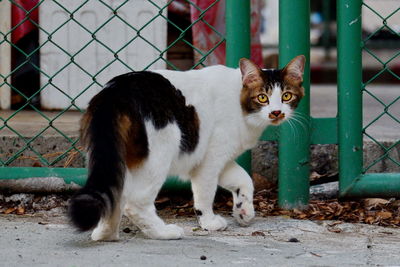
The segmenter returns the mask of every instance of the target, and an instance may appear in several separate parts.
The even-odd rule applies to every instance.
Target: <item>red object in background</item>
[[[209,8],[203,15],[203,19],[222,35],[225,35],[225,1],[220,1],[216,3],[215,0],[191,0],[202,10]],[[260,39],[261,7],[261,0],[251,0],[251,60],[259,66],[262,67],[263,63],[262,58],[262,48]],[[201,20],[192,26],[193,36],[193,45],[197,48],[204,54],[208,53],[212,49],[218,44],[222,38],[211,28]],[[225,43],[221,43],[210,55],[208,55],[204,62],[206,65],[225,64]],[[191,4],[191,19],[192,23],[196,21],[202,12]],[[203,56],[195,50],[195,62],[199,62]],[[210,9],[209,6],[214,3],[215,3]]]
[[[38,12],[39,8],[35,6],[38,4],[38,0],[14,0],[12,4],[12,27],[13,29],[11,37],[13,43],[15,44],[23,37],[37,27],[34,23],[38,23]],[[15,26],[20,25],[17,27]]]

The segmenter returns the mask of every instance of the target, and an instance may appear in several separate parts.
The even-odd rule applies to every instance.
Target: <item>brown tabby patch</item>
[[[243,85],[242,91],[241,92],[240,101],[242,109],[245,114],[248,114],[253,113],[259,110],[263,105],[259,103],[259,102],[255,100],[259,94],[263,93],[266,94],[266,91],[263,83],[253,83],[250,85]]]
[[[80,139],[82,143],[82,144],[87,150],[89,141],[88,138],[88,130],[91,117],[91,114],[88,110],[82,117],[80,123]]]
[[[138,122],[132,120],[126,115],[121,115],[119,119],[118,127],[119,135],[121,138],[121,143],[124,148],[126,165],[130,169],[138,167],[148,155],[147,141],[147,137],[144,129],[144,125]]]

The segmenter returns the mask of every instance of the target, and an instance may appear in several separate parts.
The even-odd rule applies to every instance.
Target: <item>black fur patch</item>
[[[202,216],[202,212],[199,210],[195,210],[195,214],[198,216]]]
[[[267,92],[269,92],[269,90],[272,90],[272,86],[273,86],[276,84],[282,84],[283,82],[283,75],[282,70],[278,69],[262,69],[262,77],[266,86]]]
[[[105,215],[104,213],[106,210],[106,204],[103,197],[99,195],[95,194],[85,193],[82,192],[71,199],[70,204],[68,211],[68,214],[74,226],[75,226],[81,231],[86,231],[91,229],[97,224],[101,217]]]
[[[166,78],[159,74],[147,71],[133,72],[118,76],[114,78],[109,82],[107,87],[102,92],[108,101],[115,100],[114,104],[119,106],[124,114],[139,120],[151,120],[156,129],[163,129],[168,123],[177,122],[182,134],[181,137],[180,148],[181,152],[190,152],[194,151],[198,143],[199,137],[199,120],[195,108],[190,105],[186,105],[186,101],[180,90],[176,89]]]

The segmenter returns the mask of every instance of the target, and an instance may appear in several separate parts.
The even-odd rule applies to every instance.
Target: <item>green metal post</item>
[[[250,58],[250,1],[234,0],[226,0],[226,58],[226,66],[235,68],[239,66],[238,65],[240,58]]]
[[[287,123],[283,124],[280,129],[279,148],[279,205],[284,208],[292,208],[304,206],[308,204],[309,196],[309,157],[310,131],[309,127],[305,127],[294,122],[290,125]],[[309,118],[310,110],[309,75],[310,27],[310,5],[309,0],[280,0],[279,4],[279,59],[280,67],[284,67],[290,60],[299,55],[305,55],[307,60],[304,75],[304,80],[303,85],[305,89],[305,95],[296,111],[302,114],[304,118]]]
[[[361,0],[337,0],[337,7],[338,43],[337,41],[338,57],[338,124],[339,156],[340,192],[343,193],[362,172],[362,93],[361,37]]]
[[[250,1],[236,0],[226,0],[226,61],[226,65],[229,67],[237,68],[240,58],[250,58]],[[237,158],[237,162],[249,173],[251,173],[251,152],[247,151]]]

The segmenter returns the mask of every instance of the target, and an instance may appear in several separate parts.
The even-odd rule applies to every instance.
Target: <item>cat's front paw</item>
[[[201,227],[206,230],[213,231],[224,230],[227,228],[227,224],[226,220],[222,217],[218,215],[214,215],[212,216],[207,216],[209,217],[201,216],[200,215],[199,222]]]
[[[171,240],[181,239],[184,235],[184,231],[183,228],[173,224],[169,224],[162,227],[157,227],[157,229],[153,229],[143,230],[144,234],[150,238],[154,239]]]
[[[251,222],[254,217],[255,217],[255,213],[253,203],[247,200],[248,199],[243,199],[242,202],[239,202],[234,205],[233,210],[233,215],[234,217],[241,226],[248,226]]]

